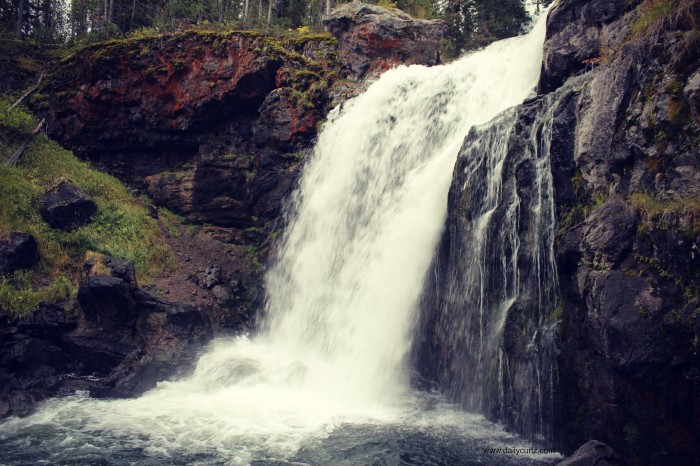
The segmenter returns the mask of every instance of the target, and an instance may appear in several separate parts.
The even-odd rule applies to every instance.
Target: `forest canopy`
[[[159,33],[204,26],[244,29],[320,28],[322,16],[343,1],[333,0],[0,0],[0,26],[4,35],[22,39],[32,39],[43,44],[62,44],[77,45],[140,32],[152,32]],[[369,0],[384,7],[400,9],[418,18],[440,18],[449,24],[448,45],[456,52],[520,33],[529,18],[526,8],[527,2],[538,8],[552,0],[394,0]]]

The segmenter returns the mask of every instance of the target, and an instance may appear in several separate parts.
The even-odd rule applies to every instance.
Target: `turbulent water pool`
[[[487,421],[481,416],[466,413],[444,402],[438,394],[409,390],[388,403],[362,404],[304,390],[290,358],[268,371],[259,369],[263,360],[248,357],[258,349],[254,343],[243,339],[233,344],[240,351],[227,351],[225,357],[211,353],[203,358],[193,381],[167,382],[138,399],[105,401],[92,399],[82,394],[47,402],[32,416],[7,420],[0,427],[0,464],[96,465],[415,465],[551,465],[562,459],[558,454],[533,452],[537,447],[503,430],[501,426]],[[221,376],[238,382],[226,386],[220,385]],[[276,357],[266,352],[268,359]]]

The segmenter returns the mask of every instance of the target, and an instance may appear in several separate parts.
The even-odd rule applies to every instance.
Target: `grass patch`
[[[9,277],[0,277],[0,308],[5,312],[22,316],[35,311],[42,301],[57,303],[73,302],[77,294],[77,285],[65,275],[61,275],[54,279],[52,283],[47,286],[37,289],[33,284],[33,273],[26,271],[18,271]]]
[[[630,33],[632,41],[643,41],[651,38],[651,43],[655,43],[661,33],[678,28],[682,25],[686,29],[697,29],[698,25],[696,22],[696,13],[700,0],[646,0],[637,7],[637,15],[631,26]]]
[[[16,167],[4,167],[4,161],[36,123],[36,118],[20,107],[9,112],[9,102],[0,99],[0,231],[19,231],[31,233],[37,239],[41,259],[35,270],[1,280],[0,309],[21,314],[42,300],[50,301],[65,294],[66,282],[74,289],[78,279],[79,264],[87,251],[94,251],[128,260],[134,264],[139,282],[146,283],[172,270],[176,263],[175,256],[163,238],[155,220],[149,217],[146,207],[131,195],[127,188],[115,178],[94,169],[88,164],[79,160],[70,152],[63,149],[43,134],[39,134],[30,144]],[[39,215],[42,194],[55,185],[60,178],[67,178],[91,194],[100,208],[90,224],[69,232],[52,229]],[[52,283],[42,288],[38,287],[39,277]]]
[[[664,200],[645,192],[640,193],[634,193],[629,196],[628,203],[637,211],[641,213],[645,222],[653,221],[666,228],[670,227],[677,224],[683,232],[690,234],[695,234],[700,233],[700,197],[695,196],[677,197],[672,199]]]
[[[178,238],[182,236],[182,232],[181,228],[185,223],[185,219],[181,216],[175,213],[164,207],[159,207],[159,218],[166,229],[171,236]]]

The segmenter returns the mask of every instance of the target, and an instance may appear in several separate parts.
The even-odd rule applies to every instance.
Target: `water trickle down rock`
[[[422,301],[423,310],[415,352],[422,373],[437,382],[448,397],[472,410],[483,412],[533,439],[550,439],[553,414],[552,396],[556,379],[552,325],[549,317],[555,312],[557,274],[553,252],[555,229],[552,183],[549,154],[552,130],[552,106],[547,99],[537,99],[517,109],[509,110],[487,125],[472,129],[460,152],[449,193],[447,223]]]

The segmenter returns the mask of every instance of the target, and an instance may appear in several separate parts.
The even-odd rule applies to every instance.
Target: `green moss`
[[[668,199],[661,199],[647,192],[632,193],[628,198],[627,202],[637,211],[641,213],[642,217],[642,222],[648,222],[656,224],[660,227],[665,228],[676,226],[683,232],[691,235],[700,233],[700,221],[694,213],[700,210],[700,198],[693,196],[676,197]]]
[[[146,282],[171,270],[175,265],[173,253],[162,238],[157,223],[149,217],[145,206],[131,195],[127,188],[115,178],[93,169],[87,163],[79,161],[73,154],[61,148],[43,134],[39,134],[28,147],[16,167],[5,167],[3,161],[14,148],[8,127],[18,127],[14,122],[22,121],[21,128],[36,126],[36,119],[24,110],[16,109],[11,112],[0,111],[0,183],[0,231],[23,231],[33,234],[39,244],[40,263],[30,274],[30,281],[36,282],[39,275],[46,276],[55,281],[64,275],[74,284],[77,280],[75,265],[87,251],[91,250],[125,259],[134,263],[139,280]],[[69,232],[54,230],[40,217],[39,210],[42,193],[54,186],[60,178],[66,178],[84,189],[94,197],[99,209],[92,222],[85,226]],[[28,297],[35,296],[28,286],[22,286],[26,302],[34,302]],[[19,309],[19,304],[6,304],[11,309]],[[8,104],[1,101],[0,108]]]
[[[247,184],[251,184],[255,179],[257,176],[257,171],[253,170],[249,171],[246,171],[245,175]]]

